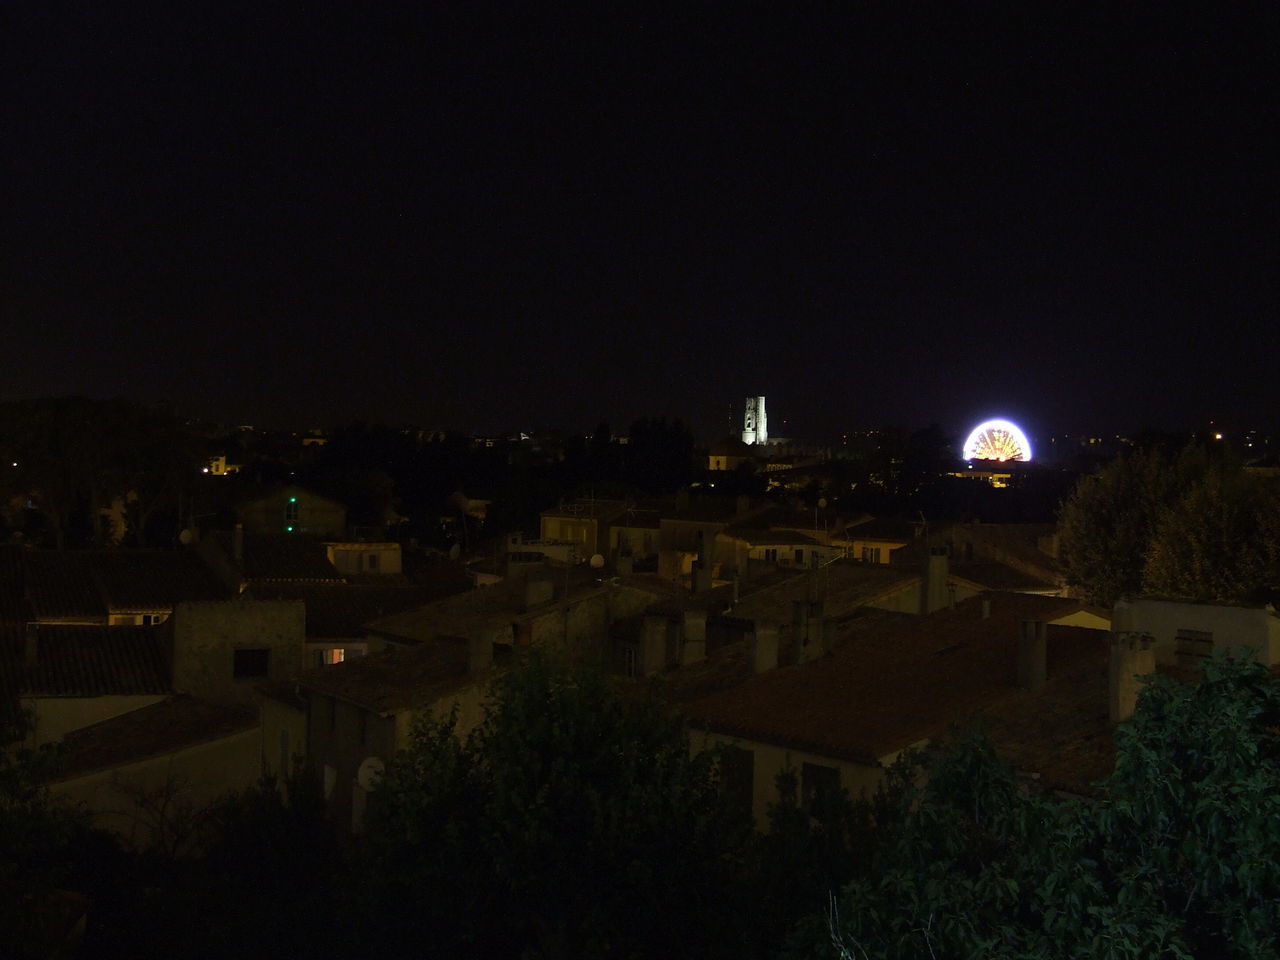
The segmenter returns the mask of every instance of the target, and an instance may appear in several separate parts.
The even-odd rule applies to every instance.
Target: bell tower
[[[745,404],[742,437],[743,442],[748,445],[765,444],[768,438],[767,425],[767,417],[765,407],[765,396],[746,397]]]

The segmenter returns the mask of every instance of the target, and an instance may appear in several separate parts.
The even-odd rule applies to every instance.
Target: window
[[[263,677],[268,675],[270,649],[243,649],[234,651],[233,670],[233,678],[240,679]]]
[[[1175,638],[1175,656],[1180,662],[1202,660],[1211,656],[1214,648],[1213,632],[1184,629],[1178,629]]]
[[[764,558],[766,562],[777,562],[777,548],[766,548],[764,551]]]
[[[877,547],[862,547],[862,559],[864,563],[879,564],[881,561],[881,548]]]
[[[804,809],[815,819],[824,820],[831,805],[838,798],[840,791],[840,782],[839,771],[834,767],[804,762],[801,771],[801,799]]]
[[[800,565],[804,563],[804,549],[797,548],[794,552],[794,559],[796,564]]]
[[[370,553],[366,559],[366,569],[371,572],[377,571],[379,568],[379,555],[375,553]]]

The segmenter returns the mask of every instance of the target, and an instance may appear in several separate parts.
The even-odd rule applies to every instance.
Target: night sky
[[[895,4],[690,5],[554,14],[552,5],[427,4],[415,13],[367,8],[338,14],[312,4],[21,4],[0,12],[0,51],[7,76],[0,117],[0,399],[69,393],[169,401],[185,413],[242,423],[307,426],[363,418],[487,432],[545,426],[587,431],[603,419],[622,431],[638,415],[682,416],[704,440],[723,434],[745,394],[767,394],[772,432],[810,436],[879,424],[939,425],[958,434],[978,415],[1009,414],[1036,433],[1221,423],[1275,425],[1277,408],[1277,64],[1279,7],[1261,3],[1229,20],[1212,4],[1186,14],[1169,5]]]

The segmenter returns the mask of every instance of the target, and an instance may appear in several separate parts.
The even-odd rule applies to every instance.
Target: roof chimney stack
[[[760,674],[778,668],[779,630],[776,624],[756,621],[749,641],[748,654],[754,673]]]

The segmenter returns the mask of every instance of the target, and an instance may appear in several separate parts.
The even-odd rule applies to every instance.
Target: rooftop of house
[[[556,601],[564,601],[566,583],[570,602],[576,602],[601,593],[607,588],[596,571],[587,566],[559,567],[545,578],[554,596],[531,607],[527,605],[526,580],[511,577],[493,585],[456,594],[416,608],[377,619],[369,624],[370,632],[398,641],[414,643],[440,636],[471,636],[480,631],[501,629],[526,618],[537,617],[557,609]],[[641,590],[659,596],[666,596],[671,588],[657,579],[642,574],[611,579],[609,589],[625,588]]]
[[[845,539],[910,543],[920,535],[921,526],[918,522],[899,518],[879,517],[852,524],[845,528],[844,535]]]
[[[1007,564],[996,561],[964,561],[950,563],[950,573],[954,576],[967,581],[985,590],[1024,592],[1049,592],[1059,590],[1059,584],[1017,569]]]
[[[63,741],[66,751],[66,764],[58,776],[58,780],[68,780],[93,772],[170,754],[178,750],[255,728],[258,723],[255,711],[245,708],[216,704],[181,695],[68,733]]]
[[[746,522],[751,518],[768,510],[772,506],[767,502],[755,502],[743,497],[702,494],[678,500],[674,507],[663,512],[662,523],[686,523],[725,524]]]
[[[230,594],[197,555],[185,550],[150,550],[106,549],[79,551],[22,551],[21,556],[21,580],[32,617],[41,621],[72,620],[105,620],[110,613],[170,610],[177,602],[224,599]]]
[[[779,571],[775,576],[749,583],[750,593],[743,593],[731,609],[732,616],[741,619],[780,623],[791,622],[793,615],[793,602],[799,600],[816,599],[823,600],[825,616],[837,619],[859,607],[873,605],[876,601],[905,589],[922,579],[919,572],[911,569],[838,561],[814,570]]]
[[[757,529],[745,529],[730,527],[721,533],[720,536],[728,536],[752,546],[770,546],[777,545],[805,547],[819,545],[817,540],[807,534],[793,530]]]
[[[355,703],[384,715],[407,709],[421,708],[484,679],[468,669],[469,645],[465,639],[442,637],[407,648],[384,651],[303,673],[297,681],[300,687]]]
[[[26,628],[10,628],[0,632],[0,675],[13,693],[24,696],[55,697],[85,697],[109,695],[160,694],[170,691],[168,662],[171,641],[168,626],[140,627],[108,627],[104,625],[45,625],[35,628],[36,663],[28,665],[26,658],[28,636]]]
[[[29,607],[23,593],[23,549],[15,546],[0,546],[0,624],[8,623],[12,624],[23,623],[30,619]]]
[[[1097,747],[1099,717],[1106,723],[1107,632],[1078,627],[1048,626],[1047,683],[1031,693],[1016,687],[1016,639],[1020,619],[1039,619],[1050,623],[1079,611],[1079,601],[1000,592],[988,596],[991,616],[983,618],[981,596],[925,617],[894,619],[848,631],[831,653],[810,663],[776,669],[686,703],[691,717],[717,731],[839,758],[871,763],[911,745],[940,736],[951,724],[979,717],[1000,721],[997,746],[1055,772],[1049,761],[1054,748],[1086,758]],[[1042,742],[1026,718],[1041,710],[1055,740]]]
[[[564,502],[555,507],[542,511],[541,516],[546,517],[579,518],[592,518],[610,520],[626,512],[630,505],[628,501],[604,499],[579,498]]]
[[[459,591],[452,583],[438,583],[433,586],[414,584],[406,581],[390,584],[371,581],[356,583],[326,583],[275,581],[251,584],[244,593],[249,598],[263,600],[302,600],[306,609],[306,637],[312,641],[364,637],[368,624],[385,617],[418,608]],[[464,579],[463,588],[469,586]]]
[[[341,583],[345,579],[329,561],[324,540],[307,534],[244,533],[243,538],[242,557],[238,565],[247,581],[303,581]],[[226,559],[233,560],[235,551],[235,534],[231,531],[210,531],[204,535]]]

